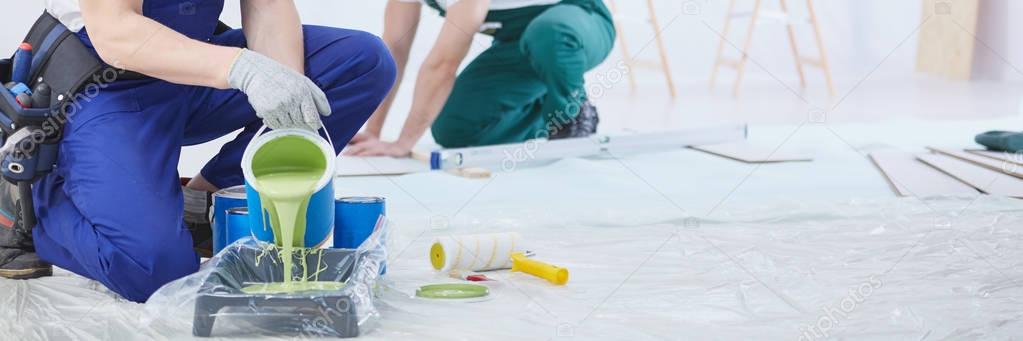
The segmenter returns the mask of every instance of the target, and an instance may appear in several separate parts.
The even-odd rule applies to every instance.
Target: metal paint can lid
[[[246,192],[246,188],[243,184],[238,186],[231,187],[224,189],[220,190],[213,194],[214,197],[228,198],[233,199],[246,199],[247,195]]]
[[[425,285],[418,288],[415,293],[417,297],[433,299],[446,299],[450,300],[480,298],[488,296],[490,294],[488,286],[473,284],[446,283],[444,284],[439,284]]]
[[[345,198],[340,198],[336,200],[338,203],[351,204],[376,204],[382,203],[386,200],[381,197],[343,197]]]

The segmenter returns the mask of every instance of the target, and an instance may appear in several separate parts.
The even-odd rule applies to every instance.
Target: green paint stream
[[[345,283],[315,281],[320,269],[309,274],[305,260],[307,254],[315,251],[304,249],[307,209],[310,198],[317,190],[316,184],[327,170],[326,161],[317,145],[306,139],[296,136],[284,136],[266,143],[253,155],[252,170],[262,206],[268,213],[283,265],[284,279],[282,283],[259,283],[246,286],[242,291],[249,294],[266,294],[332,290],[339,290]],[[303,266],[303,275],[297,282],[293,278],[293,253],[295,248],[299,248]],[[315,280],[309,282],[310,276]]]

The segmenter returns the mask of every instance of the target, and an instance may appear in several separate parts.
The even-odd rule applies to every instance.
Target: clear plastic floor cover
[[[881,176],[860,153],[885,146],[798,135],[792,140],[811,139],[818,159],[812,163],[750,166],[692,151],[679,151],[594,160],[565,160],[544,166],[498,173],[489,180],[466,180],[436,172],[391,178],[348,179],[338,185],[341,193],[385,195],[393,227],[385,281],[375,302],[380,317],[361,327],[363,339],[519,339],[523,340],[658,339],[887,339],[894,340],[1007,339],[1023,335],[1023,266],[1023,201],[994,197],[895,198]],[[56,276],[32,281],[0,281],[0,339],[191,339],[191,310],[165,311],[121,300],[95,282],[60,271]],[[428,266],[427,249],[437,235],[519,231],[538,259],[570,269],[569,284],[559,287],[522,273],[491,272],[491,297],[470,303],[428,301],[412,297],[420,285],[454,281]]]

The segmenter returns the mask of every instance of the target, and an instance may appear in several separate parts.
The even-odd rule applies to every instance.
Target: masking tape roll
[[[482,234],[441,237],[437,239],[430,249],[430,262],[435,270],[446,272],[456,269],[460,270],[481,271],[504,269],[510,269],[512,265],[511,255],[516,252],[524,252],[524,244],[521,237],[518,233],[512,232],[508,233]]]

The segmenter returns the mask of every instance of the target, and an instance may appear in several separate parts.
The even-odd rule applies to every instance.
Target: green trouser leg
[[[578,115],[581,105],[586,99],[584,74],[604,61],[613,47],[614,35],[614,28],[597,13],[590,13],[577,6],[564,5],[553,7],[535,19],[526,29],[520,42],[522,50],[529,60],[532,67],[548,87],[540,109],[544,123],[543,131],[546,133],[552,127],[561,128]]]
[[[561,125],[578,115],[579,103],[585,100],[584,73],[600,64],[609,54],[614,42],[614,29],[605,12],[564,4],[551,7],[531,20],[518,41],[497,41],[466,67],[456,80],[452,93],[432,128],[433,136],[438,143],[448,148],[518,142],[540,137],[546,137],[550,127]]]

